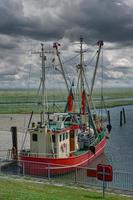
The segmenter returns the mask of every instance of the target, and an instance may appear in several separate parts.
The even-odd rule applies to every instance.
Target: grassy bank
[[[70,200],[75,200],[73,199],[80,200],[89,200],[102,199],[102,193],[100,192],[92,191],[79,188],[73,188],[62,186],[58,186],[48,185],[41,183],[34,183],[23,181],[24,182],[17,180],[9,180],[1,179],[0,182],[0,200],[18,200],[16,199],[23,200]],[[105,199],[108,200],[129,200],[133,199],[133,198],[123,197],[119,195],[115,195],[107,193]]]
[[[22,90],[0,90],[0,112],[1,114],[8,113],[30,113],[32,112],[37,113],[41,112],[41,108],[40,104],[41,100],[41,96],[37,94],[37,90],[28,90],[30,91]],[[125,88],[127,89],[105,89],[104,92],[104,102],[106,107],[122,106],[127,105],[132,105],[133,103],[133,89],[129,89]],[[67,97],[67,93],[64,91],[58,91],[50,90],[48,93],[48,101],[50,102],[49,107],[49,112],[63,112],[64,110],[65,104]],[[95,90],[93,96],[94,101],[97,108],[101,106],[100,101],[100,90]],[[57,103],[60,102],[62,103]]]

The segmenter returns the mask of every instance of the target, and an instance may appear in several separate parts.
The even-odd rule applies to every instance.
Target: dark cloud
[[[68,58],[71,58],[70,51],[77,49],[73,47],[69,50],[69,46],[72,41],[77,41],[81,35],[82,35],[87,43],[91,45],[88,52],[90,53],[94,52],[93,46],[97,40],[102,39],[105,41],[105,48],[108,54],[105,58],[105,64],[104,80],[116,80],[121,81],[124,74],[131,73],[131,69],[132,65],[131,60],[132,56],[133,34],[133,4],[127,2],[129,1],[119,0],[43,0],[0,0],[0,62],[1,60],[0,69],[0,76],[7,81],[8,77],[10,80],[23,79],[27,78],[26,74],[29,68],[29,64],[28,57],[25,59],[22,53],[24,49],[28,50],[32,42],[35,46],[39,41],[55,41],[66,42],[61,49],[66,50]],[[68,73],[71,69],[75,69],[79,61],[78,57],[75,61],[67,63],[63,61],[66,66]],[[92,72],[96,62],[89,63],[91,59],[85,58],[85,64],[87,64],[87,70]],[[130,57],[130,60],[127,66],[120,64],[126,62],[121,60],[120,57]],[[32,66],[36,72],[32,74],[34,77],[39,74],[37,66],[41,63],[38,63]],[[130,47],[129,51],[125,51],[123,47]],[[50,70],[51,75],[55,73]],[[117,62],[118,58],[122,62]],[[113,60],[113,64],[109,63]],[[116,52],[116,55],[111,52]],[[96,46],[95,51],[98,50]],[[58,72],[56,72],[57,76]],[[114,45],[107,45],[112,44]]]
[[[37,40],[45,39],[50,38],[48,39],[58,38],[62,38],[63,36],[64,31],[64,27],[60,19],[59,21],[55,19],[55,18],[50,12],[46,11],[45,12],[43,18],[43,20],[41,17],[32,15],[32,14],[28,17],[24,15],[23,6],[22,1],[18,1],[12,0],[14,1],[7,0],[3,1],[1,0],[0,9],[0,33],[3,34],[11,35],[16,36],[26,36],[32,38],[39,39]],[[35,1],[32,2],[36,5]],[[42,6],[47,6],[43,4]]]
[[[75,38],[79,36],[80,34],[85,36],[88,40],[92,40],[95,41],[100,38],[106,41],[112,42],[131,41],[133,38],[132,32],[133,28],[132,22],[133,14],[131,8],[126,6],[124,3],[118,4],[118,1],[110,0],[82,0],[84,1],[79,1],[79,5],[74,3],[78,1],[73,1],[73,5],[69,5],[66,10],[66,6],[65,6],[61,16],[66,22],[66,24],[69,20],[69,29],[66,34],[70,37],[75,35]]]
[[[62,1],[58,0],[54,1],[52,0],[46,1],[38,0],[40,1],[30,0],[28,2],[24,1],[20,1],[14,0],[13,1],[7,0],[1,0],[0,9],[0,33],[21,36],[25,36],[40,40],[51,39],[60,39],[67,36],[71,40],[78,39],[81,34],[89,41],[95,41],[101,39],[111,42],[124,42],[130,43],[133,39],[133,25],[132,21],[133,15],[133,9],[125,4],[124,1],[112,0],[99,0],[65,1],[67,0]],[[24,11],[26,4],[31,5],[31,10],[27,16],[24,13]],[[37,14],[32,13],[32,6],[36,10]]]

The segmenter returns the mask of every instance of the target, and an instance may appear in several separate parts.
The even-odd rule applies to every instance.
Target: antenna
[[[42,64],[41,66],[42,70],[42,74],[40,82],[40,84],[39,88],[41,88],[42,85],[42,94],[41,98],[42,112],[41,122],[42,124],[46,123],[45,119],[44,118],[44,114],[48,111],[47,100],[46,85],[45,86],[46,79],[46,75],[45,71],[46,67],[45,64],[46,58],[45,53],[54,53],[54,51],[45,51],[44,49],[44,45],[45,44],[41,43],[41,51],[35,51],[31,53],[34,54],[39,54],[41,58]]]
[[[80,68],[80,91],[82,92],[84,87],[83,76],[83,70],[84,72],[83,63],[83,38],[84,37],[80,36],[80,66],[79,64]]]

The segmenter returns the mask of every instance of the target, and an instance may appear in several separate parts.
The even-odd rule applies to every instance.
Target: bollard
[[[107,113],[108,121],[107,127],[109,134],[111,131],[112,127],[110,117],[110,111],[108,109]]]
[[[18,159],[18,153],[17,140],[17,127],[11,127],[12,137],[12,158],[16,160]]]
[[[107,111],[108,121],[109,125],[111,125],[110,115],[110,111],[109,110]]]

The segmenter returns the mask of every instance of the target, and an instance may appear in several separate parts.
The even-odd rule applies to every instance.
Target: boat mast
[[[41,79],[42,85],[42,107],[43,111],[42,116],[42,124],[44,124],[44,119],[45,109],[46,103],[45,90],[46,92],[45,83],[45,66],[46,56],[44,54],[44,45],[45,44],[41,43],[41,48],[42,46],[41,51],[42,65],[42,75]]]
[[[84,38],[80,37],[80,62],[79,66],[80,72],[80,93],[81,95],[84,89],[84,85],[83,76],[84,72],[83,63],[83,39]]]
[[[45,53],[50,53],[45,51],[44,50],[44,45],[45,44],[41,43],[41,51],[35,51],[31,53],[34,54],[39,54],[41,58],[42,64],[41,62],[41,67],[42,73],[40,81],[39,90],[40,92],[40,88],[42,88],[41,99],[42,112],[41,113],[41,122],[43,125],[45,121],[44,119],[44,115],[46,111],[46,107],[47,99],[46,94],[45,79],[45,64],[46,58]]]
[[[80,98],[80,102],[81,108],[80,108],[81,110],[80,111],[84,116],[85,112],[85,106],[86,96],[84,88],[84,72],[83,57],[83,39],[84,38],[80,37],[80,57],[79,72],[79,81],[80,87],[79,85]]]

